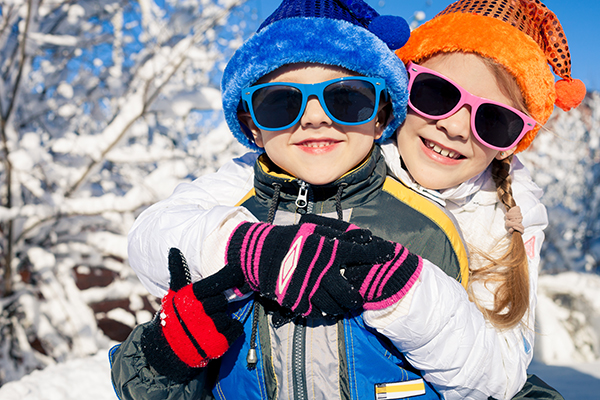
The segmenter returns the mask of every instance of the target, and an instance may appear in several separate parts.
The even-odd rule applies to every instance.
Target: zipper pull
[[[296,206],[299,208],[305,208],[308,204],[308,185],[306,182],[299,180],[300,186],[298,196],[295,202]]]

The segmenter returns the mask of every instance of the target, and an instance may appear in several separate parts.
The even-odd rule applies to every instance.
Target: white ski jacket
[[[547,225],[546,208],[539,202],[542,192],[532,181],[526,168],[514,157],[511,174],[513,178],[513,195],[523,214],[524,240],[529,258],[530,286],[530,311],[520,326],[507,330],[496,330],[468,298],[463,286],[431,263],[425,262],[419,281],[402,301],[387,309],[363,313],[366,323],[385,335],[403,352],[414,367],[422,371],[425,379],[432,383],[445,399],[510,399],[521,389],[527,378],[526,370],[533,356],[534,328],[537,282],[541,248],[544,237],[543,230]],[[253,165],[259,153],[248,153],[225,164],[219,171],[179,185],[170,197],[146,209],[136,220],[129,234],[129,262],[143,284],[152,294],[163,297],[168,288],[169,280],[167,257],[169,247],[177,247],[186,255],[193,282],[214,273],[223,267],[225,248],[230,234],[240,221],[258,221],[255,217],[242,207],[234,207],[253,187]],[[426,190],[415,183],[401,166],[396,145],[388,142],[382,148],[391,172],[410,187],[444,206],[455,215],[468,245],[498,257],[509,240],[505,227],[504,208],[498,200],[489,170],[455,188],[441,192]],[[479,285],[473,288],[475,295],[483,305],[493,303],[492,289]],[[471,255],[471,268],[477,268],[482,261]]]

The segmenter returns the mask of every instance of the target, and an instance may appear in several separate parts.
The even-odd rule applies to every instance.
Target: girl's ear
[[[256,125],[253,120],[249,112],[239,112],[237,116],[240,123],[245,125],[249,129],[253,136],[255,144],[260,148],[264,148],[264,144],[262,139],[262,135],[260,129]]]
[[[498,152],[498,153],[495,158],[500,161],[510,156],[515,152],[516,146],[508,150]]]

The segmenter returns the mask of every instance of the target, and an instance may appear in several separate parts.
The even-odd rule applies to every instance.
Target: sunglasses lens
[[[475,117],[475,127],[481,140],[493,146],[501,148],[507,148],[512,146],[523,130],[524,126],[524,122],[522,118],[511,110],[492,104],[481,104],[477,110]]]
[[[460,91],[453,85],[449,82],[437,76],[426,73],[420,73],[415,79],[410,90],[410,99],[412,106],[423,113],[434,117],[443,115],[448,113],[459,103],[461,96]]]
[[[369,82],[358,80],[345,80],[330,84],[323,90],[323,97],[327,108],[332,116],[342,122],[351,123],[358,123],[369,120],[374,114],[376,105],[376,90],[373,84]]]
[[[302,106],[302,94],[300,90],[293,87],[282,85],[275,85],[261,88],[255,91],[252,97],[252,105],[256,122],[260,125],[268,129],[275,129],[284,127],[292,123],[299,114]]]

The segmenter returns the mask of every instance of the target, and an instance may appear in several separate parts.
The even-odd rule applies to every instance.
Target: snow
[[[110,381],[110,371],[108,357],[108,349],[103,349],[91,357],[77,359],[50,366],[40,371],[35,371],[18,381],[8,383],[0,388],[0,399],[8,400],[115,400],[116,396]],[[600,390],[600,360],[592,363],[570,364],[559,366],[550,366],[534,361],[529,370],[558,390],[566,400],[593,400],[599,398]]]
[[[63,363],[52,365],[40,371],[35,371],[18,381],[5,384],[0,389],[0,399],[6,400],[115,400],[116,396],[111,384],[108,356],[108,351],[104,349],[93,356],[73,360]]]
[[[127,233],[137,215],[146,207],[170,195],[177,184],[214,171],[227,160],[244,152],[223,123],[218,85],[221,66],[256,26],[250,6],[226,11],[235,1],[188,0],[181,2],[138,1],[139,16],[129,10],[130,1],[60,0],[41,5],[34,23],[26,26],[27,1],[11,0],[17,11],[5,14],[5,25],[20,35],[0,35],[0,52],[6,70],[0,78],[0,104],[13,112],[4,122],[7,158],[12,162],[12,203],[5,200],[9,172],[0,162],[0,253],[8,250],[8,224],[13,233],[11,258],[13,293],[0,298],[0,399],[115,399],[110,382],[107,350],[112,343],[98,321],[109,321],[126,330],[151,318],[159,302],[147,293],[127,263]],[[570,399],[600,398],[600,129],[600,94],[590,92],[582,106],[567,113],[557,109],[550,123],[542,129],[530,150],[519,155],[545,193],[543,200],[548,209],[550,221],[542,254],[543,264],[538,287],[535,357],[530,369]],[[23,38],[28,38],[25,65],[14,59]]]
[[[528,372],[535,374],[562,394],[565,400],[598,400],[600,397],[600,361],[588,363],[557,365],[547,365],[537,362],[534,358],[534,362],[530,366]]]

